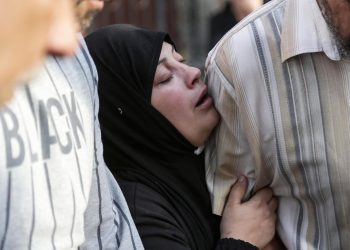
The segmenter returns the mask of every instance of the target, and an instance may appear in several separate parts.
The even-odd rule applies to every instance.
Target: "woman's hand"
[[[273,238],[275,234],[277,200],[273,196],[271,188],[265,188],[258,191],[250,200],[243,202],[242,201],[247,188],[247,178],[242,176],[232,187],[226,204],[224,210],[220,226],[221,238],[231,238],[243,240],[252,244],[259,248],[262,248],[268,244]]]

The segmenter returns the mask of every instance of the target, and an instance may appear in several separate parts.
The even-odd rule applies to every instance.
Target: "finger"
[[[241,202],[246,192],[248,186],[246,177],[243,176],[242,175],[232,187],[229,195],[228,202],[229,203],[231,202],[235,204],[241,204]]]
[[[277,199],[273,197],[268,203],[269,208],[273,211],[276,211],[278,206],[278,202]]]
[[[260,190],[259,190],[250,200],[254,202],[256,201],[263,202],[268,202],[272,199],[273,195],[272,190],[269,188],[264,188]]]

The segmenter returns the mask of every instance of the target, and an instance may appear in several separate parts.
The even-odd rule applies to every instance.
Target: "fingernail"
[[[240,176],[239,180],[237,181],[242,182],[246,181],[245,180],[245,177],[244,176]]]

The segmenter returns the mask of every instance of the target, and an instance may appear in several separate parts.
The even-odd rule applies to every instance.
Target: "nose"
[[[185,71],[186,73],[186,77],[185,81],[188,88],[193,88],[200,78],[201,76],[201,71],[197,68],[186,65]]]
[[[47,42],[47,53],[62,56],[69,56],[74,54],[74,52],[78,46],[78,43],[76,35],[76,21],[74,16],[73,5],[73,1],[69,0],[57,0],[57,8],[54,14],[51,26],[49,32]]]

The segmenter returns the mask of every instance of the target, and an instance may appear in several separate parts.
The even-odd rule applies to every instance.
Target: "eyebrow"
[[[158,63],[158,65],[163,63],[167,61],[167,58],[165,57],[161,59],[160,59]],[[172,53],[174,53],[175,49],[173,45],[172,48]]]

